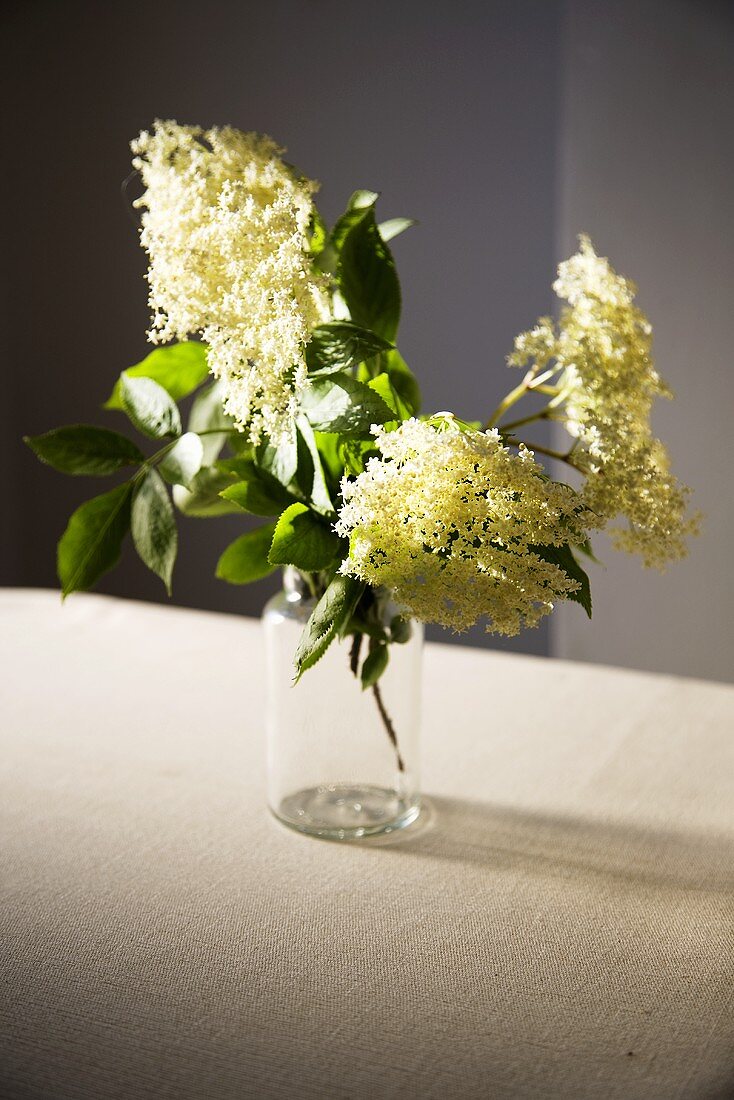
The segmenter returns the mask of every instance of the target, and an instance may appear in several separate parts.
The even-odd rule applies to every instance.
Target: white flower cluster
[[[571,488],[548,480],[527,449],[516,455],[503,446],[497,431],[467,431],[447,415],[426,422],[410,419],[394,431],[372,428],[381,457],[372,457],[356,480],[342,482],[343,501],[336,531],[350,539],[350,551],[341,571],[360,577],[372,586],[386,586],[415,618],[462,630],[483,619],[488,630],[513,636],[524,626],[533,626],[553,608],[553,600],[571,595],[579,585],[556,565],[540,557],[535,547],[564,545],[575,536],[581,538],[579,513],[583,510],[578,497]]]
[[[300,177],[281,160],[281,151],[270,138],[228,127],[207,130],[170,121],[156,121],[152,133],[144,132],[131,145],[146,190],[136,204],[143,208],[141,241],[149,256],[150,305],[153,313],[150,339],[162,343],[199,333],[209,346],[209,364],[214,375],[224,381],[225,409],[254,442],[264,433],[277,442],[289,433],[306,380],[304,349],[312,327],[328,317],[328,300],[323,280],[314,272],[308,253],[308,232],[315,184]]]
[[[560,266],[554,289],[568,304],[563,308],[557,330],[549,318],[542,318],[533,330],[518,337],[509,363],[522,366],[533,360],[540,371],[553,359],[561,373],[560,383],[569,431],[576,439],[572,460],[587,475],[582,493],[584,501],[605,523],[621,518],[626,522],[609,530],[616,547],[640,554],[645,564],[663,569],[668,562],[686,555],[686,537],[698,531],[699,517],[686,515],[689,490],[671,474],[667,448],[651,433],[650,412],[656,396],[673,396],[654,368],[651,351],[652,329],[646,317],[634,303],[635,285],[614,272],[606,259],[597,256],[588,237],[580,237],[580,251]]]

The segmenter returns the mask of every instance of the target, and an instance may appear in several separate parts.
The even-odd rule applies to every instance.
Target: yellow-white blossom
[[[343,502],[336,531],[349,538],[350,550],[341,570],[376,586],[386,586],[415,618],[462,630],[483,619],[488,630],[513,635],[552,610],[554,599],[567,597],[579,587],[562,569],[539,556],[534,547],[564,545],[574,537],[580,538],[580,500],[572,489],[547,479],[529,451],[522,448],[517,456],[504,447],[497,432],[465,430],[450,416],[439,416],[428,422],[409,419],[394,431],[372,428],[381,457],[372,457],[356,480],[342,482]]]
[[[557,339],[552,317],[540,317],[533,329],[517,336],[514,342],[514,352],[507,358],[510,366],[525,366],[528,362],[532,361],[540,372],[557,353]]]
[[[327,317],[327,298],[323,281],[314,271],[308,253],[308,233],[316,184],[300,177],[280,159],[282,150],[268,137],[227,127],[207,129],[158,120],[151,133],[143,132],[131,147],[146,190],[136,204],[143,208],[141,241],[149,256],[149,300],[152,311],[151,340],[162,343],[200,333],[209,346],[209,362],[213,374],[224,382],[225,409],[254,441],[264,432],[276,441],[287,434],[297,411],[299,396],[306,383],[304,348],[312,327]]]
[[[645,315],[634,303],[636,288],[632,282],[616,274],[605,258],[597,256],[588,237],[581,236],[579,253],[560,265],[554,290],[565,302],[557,328],[549,318],[541,318],[533,330],[517,338],[510,364],[524,366],[532,361],[540,372],[553,360],[560,373],[558,403],[564,405],[568,431],[576,438],[571,460],[586,475],[582,495],[585,503],[605,522],[624,521],[609,528],[612,541],[617,547],[640,555],[645,563],[663,569],[668,562],[686,555],[686,537],[698,531],[698,517],[686,515],[689,490],[671,474],[667,449],[652,433],[650,418],[654,398],[673,396],[653,366],[652,329]]]

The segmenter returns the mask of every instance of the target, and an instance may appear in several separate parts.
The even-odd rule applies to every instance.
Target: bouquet
[[[160,120],[132,143],[135,171],[142,182],[140,240],[149,257],[150,340],[157,346],[142,362],[122,372],[104,407],[126,417],[144,443],[107,428],[75,424],[26,440],[41,460],[67,474],[124,478],[74,511],[58,545],[58,569],[63,595],[91,587],[116,564],[129,531],[136,551],[170,591],[177,548],[176,512],[195,519],[242,511],[263,519],[222,551],[215,573],[224,581],[246,585],[283,566],[296,569],[316,602],[294,656],[296,680],[319,660],[336,637],[351,638],[352,670],[366,688],[377,684],[388,663],[391,646],[405,641],[409,617],[461,631],[480,621],[488,631],[510,635],[537,624],[560,601],[571,600],[591,615],[590,583],[582,565],[596,531],[607,530],[617,547],[660,569],[683,554],[700,521],[688,511],[689,490],[672,475],[667,451],[650,427],[654,399],[672,395],[653,366],[651,325],[635,303],[635,286],[613,270],[582,235],[578,253],[560,265],[554,288],[561,303],[558,321],[546,316],[517,338],[508,362],[520,379],[493,412],[479,398],[477,420],[467,422],[450,412],[422,413],[419,383],[397,348],[402,296],[390,243],[414,223],[402,217],[378,222],[375,192],[356,190],[335,225],[328,229],[313,202],[318,186],[281,158],[283,151],[268,137],[227,127],[207,129]],[[565,431],[567,443],[557,451],[532,442],[533,424],[549,420]],[[540,463],[542,458],[569,471],[561,481]],[[194,394],[184,429],[179,402]],[[400,611],[385,623],[385,601],[392,599]]]

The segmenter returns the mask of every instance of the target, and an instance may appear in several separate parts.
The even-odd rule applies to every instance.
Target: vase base
[[[276,817],[284,824],[302,833],[331,840],[352,840],[388,833],[405,827],[415,821],[420,811],[420,806],[416,799],[410,799],[391,789],[347,784],[338,784],[304,789],[287,796],[275,807],[271,807]]]

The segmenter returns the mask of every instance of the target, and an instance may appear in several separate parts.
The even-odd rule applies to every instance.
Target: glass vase
[[[285,571],[283,591],[270,600],[263,613],[267,672],[267,762],[269,807],[280,821],[303,833],[336,840],[350,840],[400,829],[415,820],[419,813],[418,768],[423,632],[421,623],[409,622],[404,642],[389,644],[390,663],[376,685],[363,690],[360,678],[355,673],[354,637],[334,641],[320,661],[294,684],[294,656],[301,633],[316,603],[296,570]],[[359,658],[365,658],[369,639],[363,637]],[[384,613],[387,622],[397,610],[387,606]]]

